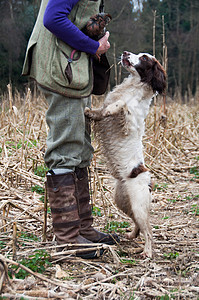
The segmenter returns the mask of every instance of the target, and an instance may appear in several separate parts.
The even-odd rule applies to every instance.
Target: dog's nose
[[[124,51],[123,54],[123,56],[128,56],[130,53],[128,51]]]

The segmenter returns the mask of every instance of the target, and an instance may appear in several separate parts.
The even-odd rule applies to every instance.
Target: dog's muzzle
[[[126,51],[124,51],[121,57],[121,61],[123,66],[126,67],[130,67],[131,65],[130,60],[129,62],[130,54],[130,53]]]

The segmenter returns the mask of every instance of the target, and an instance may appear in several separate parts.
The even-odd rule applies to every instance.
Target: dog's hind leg
[[[128,179],[126,182],[127,188],[129,195],[132,214],[132,217],[136,225],[135,229],[129,236],[129,238],[134,238],[139,233],[139,229],[143,234],[145,239],[145,245],[144,250],[142,254],[143,257],[152,257],[152,234],[150,225],[149,220],[149,214],[151,198],[150,192],[147,184],[138,182],[135,182],[135,179]]]
[[[140,229],[138,225],[137,225],[132,211],[130,199],[129,195],[127,191],[127,187],[125,185],[125,181],[122,181],[118,180],[117,179],[115,188],[115,192],[114,199],[115,197],[115,202],[120,209],[126,214],[133,219],[134,223],[135,223],[135,227],[133,231],[125,235],[128,239],[132,239],[136,238],[139,234],[140,233]]]
[[[151,196],[148,185],[144,183],[140,184],[139,182],[136,182],[138,177],[135,179],[130,178],[125,181],[119,180],[116,181],[115,192],[114,199],[115,197],[115,202],[120,209],[126,214],[131,217],[135,224],[134,230],[125,236],[129,239],[134,239],[139,235],[140,231],[143,233],[145,240],[145,245],[144,250],[142,254],[143,257],[152,257],[152,235],[149,220],[149,213],[151,198]]]
[[[134,230],[131,232],[126,234],[126,238],[130,240],[131,240],[138,237],[139,233],[140,233],[140,229],[136,223],[135,224],[135,220],[134,219],[135,226]]]

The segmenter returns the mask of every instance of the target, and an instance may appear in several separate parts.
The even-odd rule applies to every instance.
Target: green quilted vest
[[[27,75],[36,80],[38,84],[50,90],[61,94],[70,97],[80,98],[89,96],[91,94],[93,86],[93,75],[90,55],[80,51],[76,51],[68,45],[59,39],[44,27],[43,22],[43,18],[46,6],[47,6],[48,0],[42,0],[40,10],[31,36],[28,44],[23,68],[22,75]],[[81,30],[85,25],[91,16],[99,12],[100,0],[81,0],[74,6],[68,18]]]

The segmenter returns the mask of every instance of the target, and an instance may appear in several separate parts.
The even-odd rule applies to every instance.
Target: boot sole
[[[104,253],[104,249],[100,249],[100,250],[99,254],[98,251],[84,252],[76,254],[77,257],[80,257],[84,259],[92,259],[99,258]]]

